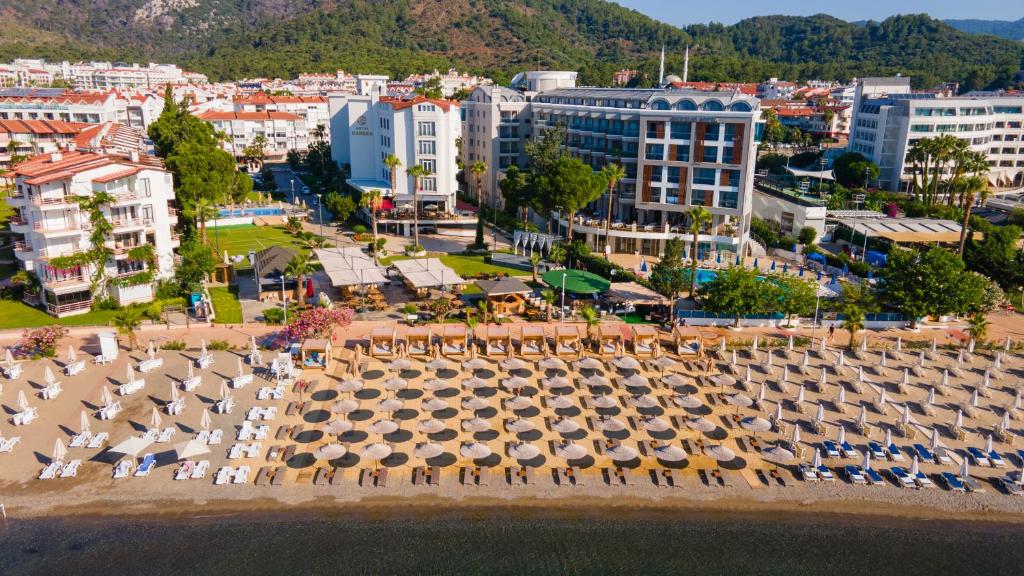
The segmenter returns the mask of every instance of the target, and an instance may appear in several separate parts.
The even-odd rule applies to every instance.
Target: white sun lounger
[[[111,420],[117,416],[122,409],[121,405],[119,401],[115,401],[114,403],[103,407],[98,411],[98,415],[101,420]]]
[[[196,465],[192,472],[191,479],[200,479],[205,478],[208,470],[210,466],[210,462],[207,460],[202,460]]]
[[[250,470],[250,466],[240,466],[237,470],[233,478],[233,484],[246,484]]]
[[[75,362],[70,363],[65,366],[65,374],[70,377],[78,374],[84,371],[85,365],[85,360],[80,360]]]
[[[244,374],[232,378],[232,387],[237,389],[245,387],[253,382],[253,374]]]
[[[81,466],[82,462],[81,460],[75,459],[64,465],[60,473],[60,478],[71,478],[76,476],[78,468]]]
[[[133,465],[129,460],[123,460],[119,462],[114,468],[113,479],[119,479],[128,477],[131,473]]]
[[[270,430],[270,427],[267,425],[261,425],[255,428],[255,432],[253,437],[257,440],[264,440],[268,438]]]
[[[118,386],[118,393],[122,396],[127,396],[142,390],[145,386],[145,379],[140,379]]]
[[[234,469],[231,467],[222,467],[216,472],[214,484],[217,485],[221,485],[229,483],[234,473]]]
[[[57,398],[62,391],[61,383],[55,382],[47,386],[40,391],[40,397],[44,400],[51,400]]]
[[[61,468],[61,464],[56,462],[50,462],[41,472],[38,478],[41,480],[45,480],[54,479]]]
[[[92,438],[92,434],[89,432],[82,432],[82,433],[74,435],[68,444],[69,448],[81,448],[85,447]]]
[[[228,459],[237,459],[242,457],[244,453],[246,446],[245,444],[237,443],[231,446],[228,453]]]
[[[109,436],[107,432],[101,432],[101,433],[94,435],[87,445],[87,448],[92,449],[97,449],[102,447],[106,442]]]
[[[153,358],[144,360],[140,363],[138,368],[140,372],[145,373],[153,370],[162,366],[164,361],[163,358]]]
[[[38,418],[38,410],[34,407],[29,407],[21,412],[15,414],[12,418],[12,423],[16,426],[21,426],[30,424]]]
[[[220,429],[215,429],[210,432],[208,443],[208,445],[217,445],[221,444],[223,436],[223,431]]]
[[[235,404],[234,399],[229,397],[227,400],[220,400],[215,403],[215,411],[220,414],[229,414],[233,411]]]
[[[5,376],[10,380],[14,380],[18,378],[22,373],[23,368],[21,363],[16,363],[10,366],[6,366],[2,368]]]
[[[175,480],[186,480],[190,479],[196,465],[194,461],[185,461],[179,467],[176,471],[174,477]]]
[[[207,354],[197,358],[197,367],[201,369],[206,369],[213,365],[214,361],[212,355]]]
[[[12,452],[14,446],[20,442],[20,437],[14,437],[6,439],[0,436],[0,453],[7,453]]]
[[[197,375],[190,378],[187,377],[183,379],[182,383],[184,391],[190,392],[195,390],[201,383],[201,376]]]

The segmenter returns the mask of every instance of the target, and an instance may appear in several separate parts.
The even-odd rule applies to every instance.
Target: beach
[[[849,484],[841,471],[846,464],[861,465],[861,457],[823,459],[838,478],[831,482],[803,482],[795,469],[843,426],[849,443],[863,455],[867,441],[881,442],[885,431],[898,428],[902,406],[913,406],[914,439],[894,436],[909,454],[914,443],[928,444],[934,427],[952,462],[920,462],[920,469],[940,485],[942,471],[958,472],[967,447],[981,447],[1013,400],[1024,365],[1018,355],[1003,355],[1000,371],[963,424],[967,435],[960,440],[948,432],[956,407],[969,401],[986,369],[992,376],[995,351],[977,351],[958,377],[951,377],[930,415],[919,409],[929,391],[958,360],[956,350],[905,350],[877,375],[881,349],[895,342],[877,337],[864,355],[845,353],[841,376],[829,374],[824,393],[814,388],[821,369],[832,370],[839,349],[810,350],[806,376],[799,369],[805,351],[773,339],[771,365],[765,347],[752,352],[750,342],[717,353],[709,377],[704,365],[681,359],[671,371],[687,382],[673,387],[660,383],[665,376],[644,357],[638,370],[621,370],[615,363],[627,354],[589,355],[601,364],[597,370],[577,370],[578,357],[566,357],[568,385],[556,393],[546,384],[560,372],[542,369],[537,358],[526,360],[524,371],[504,369],[508,355],[478,355],[486,367],[475,371],[461,367],[470,356],[447,358],[449,375],[426,368],[427,359],[411,358],[409,368],[395,367],[389,358],[356,357],[376,323],[351,326],[335,339],[333,366],[326,371],[304,370],[298,378],[315,385],[300,390],[290,384],[280,399],[257,400],[258,390],[277,384],[263,367],[248,365],[249,340],[265,332],[246,328],[140,332],[143,347],[152,338],[163,366],[145,374],[145,390],[118,399],[124,408],[112,421],[94,418],[103,392],[125,382],[127,368],[147,359],[144,351],[125,352],[111,365],[88,365],[84,373],[62,379],[63,392],[53,401],[38,398],[46,366],[59,375],[64,351],[54,360],[26,360],[21,378],[3,382],[2,404],[6,414],[0,436],[22,438],[11,453],[0,454],[0,498],[10,523],[32,519],[116,517],[145,520],[191,521],[198,517],[233,518],[281,512],[301,515],[404,510],[500,509],[526,514],[559,511],[575,515],[601,511],[611,514],[735,514],[774,515],[794,512],[824,518],[835,515],[929,521],[954,520],[1019,524],[1024,518],[1024,498],[1005,494],[996,479],[1020,466],[1013,444],[995,443],[1007,462],[1006,468],[970,467],[980,490],[962,495],[942,488],[900,489],[886,476],[883,486]],[[224,431],[223,443],[192,459],[210,461],[210,473],[203,479],[174,480],[179,464],[174,447],[200,433],[203,409],[212,412],[210,426]],[[51,459],[55,440],[66,443],[79,432],[81,411],[85,410],[93,433],[108,432],[109,442],[99,449],[68,448],[66,458],[83,460],[74,478],[35,479]],[[236,436],[254,408],[277,407],[275,419],[250,421],[271,431],[252,456],[228,457]],[[170,442],[150,444],[134,458],[110,453],[110,446],[150,429],[153,408],[175,432]],[[192,392],[180,391],[181,381],[198,355],[200,340],[230,339],[234,350],[212,351],[213,367],[199,371],[203,383]],[[805,432],[795,448],[803,455],[792,463],[777,465],[763,459],[767,446],[786,445],[795,426]],[[211,410],[235,374],[240,359],[245,373],[256,373],[252,383],[229,391],[236,404],[230,415]],[[137,465],[146,451],[156,456],[154,471],[144,477],[112,478],[113,463],[129,459]],[[521,464],[508,450],[522,442],[536,447],[539,455],[528,462],[534,473],[528,486],[514,481]],[[26,391],[40,418],[25,427],[10,424],[17,391]],[[736,424],[743,418],[768,418],[782,402],[782,431],[751,432]],[[213,485],[218,468],[250,466],[246,482]],[[255,484],[256,471],[265,467],[283,472],[281,485]],[[924,376],[909,375],[909,385],[898,386],[904,367],[919,364],[920,352],[927,353]],[[315,457],[318,447],[336,443],[345,446],[346,455],[330,460]],[[356,361],[363,387],[357,391],[338,391]],[[663,461],[652,450],[660,446],[686,449],[683,461]],[[440,482],[413,484],[417,468],[437,466]],[[727,446],[736,458],[718,463],[698,447]],[[179,416],[163,412],[175,386],[186,405]],[[416,457],[415,450],[424,443],[439,443],[444,453],[436,459]],[[570,462],[558,455],[567,443],[582,445],[586,457]],[[379,460],[361,455],[368,444],[387,444],[392,454]],[[91,334],[70,339],[84,359],[94,352]],[[348,418],[354,429],[340,435],[323,431],[326,424]],[[600,428],[601,417],[617,419],[627,426],[613,435]],[[368,472],[388,468],[387,485],[366,484]],[[462,452],[466,443],[485,445],[490,453],[477,459]],[[503,382],[515,372],[527,381],[523,390],[510,391]],[[892,402],[878,412],[876,407],[878,386],[886,386]],[[683,394],[701,399],[698,408],[682,409],[674,402]],[[159,344],[181,338],[189,347],[184,351],[159,350]],[[422,432],[421,422],[440,419],[445,429],[437,434]],[[489,468],[489,482],[466,481],[465,473]],[[826,429],[819,435],[810,424],[820,403]],[[607,414],[592,405],[599,395],[616,399]],[[704,433],[685,424],[698,417],[715,423]],[[856,425],[861,405],[868,407],[866,437]],[[398,426],[379,435],[368,430],[383,419]],[[511,409],[506,403],[517,396],[530,399],[525,410]],[[787,480],[784,487],[763,481],[775,469]],[[272,451],[295,445],[291,457],[271,460]],[[341,414],[336,407],[340,400],[354,400],[358,408]],[[622,462],[609,455],[621,446],[635,456]],[[736,394],[757,400],[759,408],[734,404]],[[529,422],[531,430],[516,432],[507,428],[512,420]],[[622,332],[623,350],[631,343],[628,326],[609,324]],[[840,385],[846,387],[845,409],[834,403]],[[431,411],[423,406],[430,399],[442,400],[446,408]],[[286,415],[288,404],[309,403],[304,411]],[[714,483],[714,470],[725,473],[729,487]],[[805,384],[804,407],[794,403],[800,384]],[[557,471],[578,470],[570,486]],[[397,409],[380,410],[382,400],[399,400]],[[556,408],[555,395],[572,400],[565,408]],[[749,365],[753,390],[742,389]],[[405,385],[389,391],[392,378],[405,379]],[[431,390],[428,380],[445,380],[445,387]],[[464,381],[476,377],[485,383],[469,389]],[[1009,437],[1014,440],[1021,426],[1014,418]],[[884,460],[873,463],[882,472],[894,465]],[[664,483],[663,471],[672,470],[672,485]],[[776,384],[787,370],[786,392]],[[318,477],[329,472],[332,481],[317,484]],[[475,431],[469,427],[474,420],[486,421]],[[267,364],[276,352],[262,351]],[[647,381],[624,383],[632,375]],[[670,425],[654,427],[656,417]],[[621,471],[630,481],[616,482]],[[277,435],[282,426],[293,433]]]

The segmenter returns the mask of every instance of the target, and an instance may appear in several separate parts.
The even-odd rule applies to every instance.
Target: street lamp
[[[560,323],[564,323],[565,296],[565,285],[566,281],[567,273],[563,272],[562,276],[561,299]]]
[[[817,324],[818,324],[818,320],[820,300],[821,296],[820,292],[821,288],[820,284],[817,284],[816,287],[816,300],[814,316],[812,327],[812,331],[810,343],[811,347],[813,347]]]
[[[285,283],[286,277],[282,272],[281,276],[282,296],[283,309],[284,313],[283,322],[287,326],[287,299],[285,289]]]
[[[291,195],[290,202],[293,203],[295,202],[295,185],[294,187],[295,182],[294,178],[290,178],[291,190]]]
[[[323,228],[322,207],[322,193],[318,193],[317,197],[318,217],[320,229],[320,235],[322,239],[324,236]]]

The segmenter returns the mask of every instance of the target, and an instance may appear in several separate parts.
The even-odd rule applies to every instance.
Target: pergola
[[[657,329],[653,326],[647,325],[632,326],[632,340],[634,353],[637,357],[652,358],[655,356],[659,346],[658,342],[659,338]]]
[[[362,252],[362,248],[351,246],[326,249],[316,249],[315,253],[325,272],[329,277],[333,286],[345,291],[355,287],[377,286],[388,282],[386,269],[378,266],[371,257]]]
[[[409,356],[426,356],[430,354],[432,333],[430,327],[411,327],[406,334],[407,349]]]
[[[513,278],[501,278],[496,280],[479,280],[475,282],[483,292],[485,298],[494,314],[503,315],[521,314],[525,312],[526,304],[526,296],[532,292],[531,288],[519,279]]]
[[[494,354],[507,355],[512,349],[512,339],[510,331],[507,326],[488,326],[485,336],[485,341],[486,353],[489,355]]]
[[[533,356],[542,356],[546,353],[547,348],[544,330],[542,326],[530,325],[525,325],[522,330],[520,342],[520,355],[524,357]]]
[[[574,326],[566,326],[560,325],[556,328],[555,343],[555,351],[557,355],[578,355],[581,351],[581,339],[578,329]]]
[[[442,346],[444,354],[460,355],[468,353],[469,340],[467,327],[462,325],[449,325],[444,327],[442,335]]]
[[[598,327],[597,334],[597,350],[600,355],[614,355],[619,351],[623,338],[622,332],[618,325],[609,325],[605,324]]]
[[[396,355],[396,337],[395,328],[388,326],[379,326],[371,329],[370,338],[369,355],[375,357],[384,357]]]
[[[429,288],[436,288],[459,287],[467,282],[437,258],[424,258],[422,259],[411,259],[395,261],[392,266],[396,268],[401,275],[407,287],[419,296],[425,296]]]
[[[683,356],[695,356],[699,355],[702,344],[702,335],[699,329],[695,327],[677,325],[673,330],[673,341],[678,355]]]

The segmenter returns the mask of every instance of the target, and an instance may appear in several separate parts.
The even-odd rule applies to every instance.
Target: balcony
[[[33,246],[29,243],[25,241],[14,241],[14,248],[15,252],[24,253],[28,253],[34,250]]]
[[[30,226],[28,222],[24,217],[18,216],[12,216],[9,221],[12,231],[19,232],[23,233],[28,231],[27,227]],[[22,230],[18,230],[15,228],[23,228]]]
[[[132,203],[139,203],[151,196],[136,190],[125,190],[113,195],[113,204],[118,205]]]
[[[46,303],[46,311],[53,315],[62,316],[88,312],[91,308],[92,302],[90,299],[85,301],[59,304]]]
[[[37,195],[32,195],[29,199],[31,203],[36,206],[48,207],[77,206],[76,196],[72,195],[68,195],[49,197],[44,197]]]
[[[69,221],[38,221],[33,224],[33,230],[43,233],[77,232],[83,229],[83,222],[76,220]]]
[[[64,276],[59,278],[48,278],[43,281],[44,286],[55,291],[65,289],[74,288],[89,284],[90,280],[83,275]]]
[[[120,219],[112,219],[111,223],[114,229],[135,228],[153,227],[153,220],[150,218],[122,218]]]

